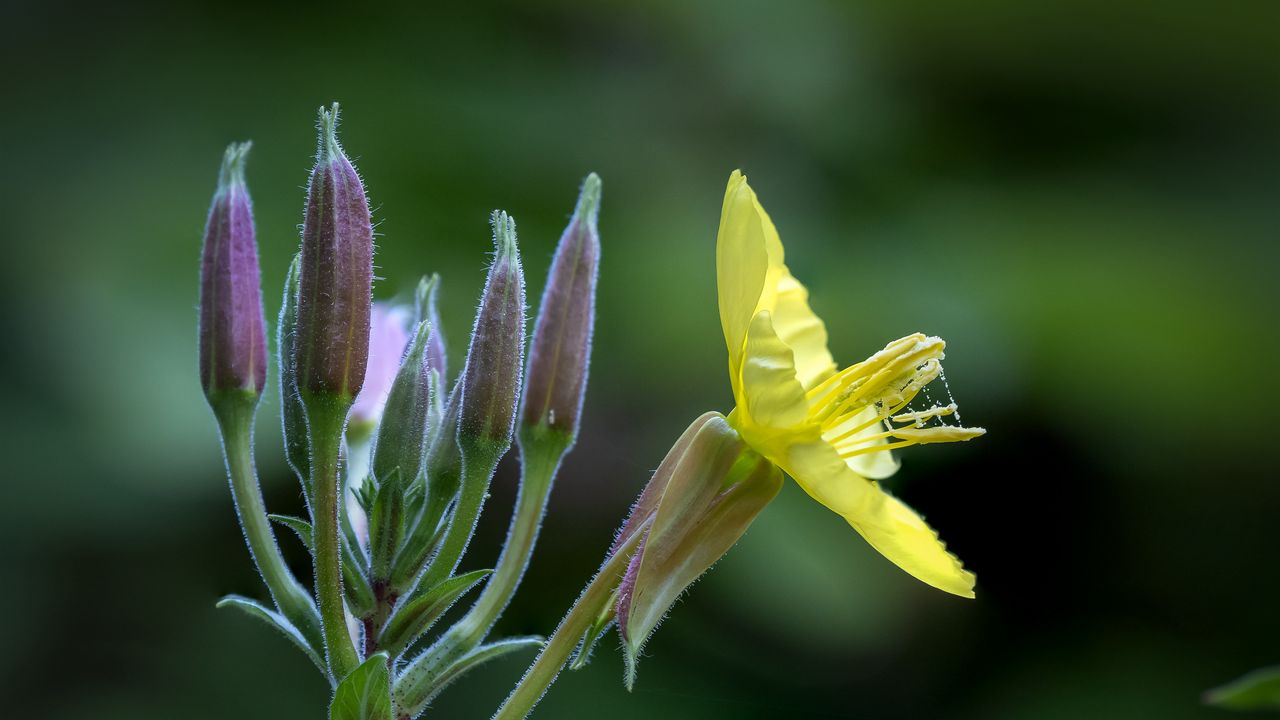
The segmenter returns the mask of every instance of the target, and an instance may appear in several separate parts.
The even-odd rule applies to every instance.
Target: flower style
[[[944,341],[917,333],[895,341],[864,361],[838,370],[828,349],[825,325],[809,308],[807,289],[788,272],[779,234],[741,172],[735,170],[727,185],[717,243],[717,274],[720,316],[728,348],[729,372],[736,405],[728,420],[748,445],[789,474],[810,496],[847,520],[878,552],[921,581],[958,596],[973,597],[974,578],[916,512],[881,488],[876,481],[892,475],[899,465],[890,451],[915,444],[962,441],[982,435],[986,430],[946,424],[943,419],[957,415],[955,403],[914,411],[909,406],[914,397],[942,373]]]

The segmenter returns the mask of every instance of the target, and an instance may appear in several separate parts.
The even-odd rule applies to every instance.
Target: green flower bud
[[[632,557],[617,593],[616,609],[626,663],[626,686],[632,688],[639,654],[648,638],[684,590],[725,554],[782,487],[781,470],[750,449],[722,416],[700,419],[701,425],[687,442],[677,443],[678,460],[663,463],[670,473],[654,477],[661,490],[653,511],[646,510],[653,497],[646,491],[635,509],[654,518],[641,544]]]
[[[429,420],[432,375],[427,354],[431,336],[434,332],[427,322],[421,322],[418,327],[388,393],[372,456],[372,470],[375,478],[380,481],[398,470],[406,485],[417,479],[423,463]]]

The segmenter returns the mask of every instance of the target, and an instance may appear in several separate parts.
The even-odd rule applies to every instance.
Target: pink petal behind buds
[[[369,351],[364,383],[351,409],[351,422],[377,423],[382,416],[386,401],[409,340],[408,324],[411,316],[406,307],[374,302],[371,313]]]

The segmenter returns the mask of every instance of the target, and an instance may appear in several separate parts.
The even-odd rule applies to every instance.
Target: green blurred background
[[[599,315],[584,436],[560,476],[537,557],[500,631],[548,633],[598,562],[629,504],[676,435],[701,411],[731,406],[714,295],[714,236],[725,179],[743,167],[779,226],[793,271],[810,286],[838,357],[850,362],[915,329],[949,340],[948,378],[968,422],[991,430],[980,442],[910,450],[892,488],[923,512],[980,578],[976,602],[955,599],[917,583],[876,555],[841,522],[790,484],[740,543],[677,607],[649,647],[634,694],[624,692],[614,640],[552,689],[537,718],[1215,718],[1226,714],[1199,706],[1201,690],[1280,657],[1277,463],[1271,454],[1277,402],[1276,275],[1280,234],[1280,6],[1270,2],[1042,3],[600,2],[410,5],[6,1],[0,14],[0,238],[0,315],[5,495],[0,504],[0,692],[13,718],[322,718],[326,687],[301,654],[255,622],[212,605],[223,592],[262,595],[236,528],[213,425],[195,379],[195,311],[200,234],[223,146],[247,138],[269,318],[297,238],[318,105],[340,99],[346,112],[342,138],[364,176],[379,222],[378,297],[406,292],[422,272],[441,271],[454,367],[459,366],[490,243],[486,212],[500,206],[518,218],[533,302],[584,173],[604,177]],[[486,718],[526,665],[524,657],[497,662],[456,685],[437,702],[435,718]],[[299,493],[282,460],[274,394],[260,412],[258,454],[269,506],[296,512]],[[508,518],[515,468],[504,465],[467,566],[492,563]]]

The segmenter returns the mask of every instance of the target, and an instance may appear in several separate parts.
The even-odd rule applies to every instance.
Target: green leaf
[[[215,608],[231,607],[241,610],[250,616],[261,620],[281,633],[303,651],[307,656],[327,678],[329,673],[321,650],[311,647],[299,630],[282,615],[275,611],[267,608],[252,599],[237,595],[228,595],[216,602]]]
[[[285,285],[281,311],[277,326],[278,364],[280,375],[281,411],[286,461],[297,475],[309,505],[310,501],[310,447],[304,411],[297,389],[294,356],[296,345],[295,330],[299,298],[301,255],[297,254],[290,265]]]
[[[1251,672],[1236,680],[1207,692],[1204,699],[1207,704],[1224,708],[1244,710],[1261,709],[1280,710],[1280,666],[1272,666]]]
[[[268,517],[273,521],[290,529],[297,535],[299,539],[310,552],[314,553],[314,548],[312,530],[311,524],[303,519],[292,516],[276,514],[269,514]]]
[[[393,468],[379,484],[369,517],[371,559],[370,563],[371,575],[374,580],[385,580],[390,576],[391,565],[404,537],[405,529],[404,496],[399,468]]]
[[[588,664],[595,646],[612,626],[616,618],[616,603],[617,591],[615,590],[602,611],[583,635],[582,639],[569,664],[569,670],[579,670]]]
[[[428,700],[441,692],[444,688],[467,672],[489,661],[520,651],[542,649],[545,640],[539,636],[523,636],[503,639],[477,647],[457,661],[437,677],[429,690]]]
[[[357,557],[362,553],[357,549],[353,549],[347,542],[341,541],[342,560],[341,564],[344,594],[353,616],[363,619],[369,617],[373,611],[376,603],[373,592]]]
[[[416,640],[429,630],[433,623],[461,596],[490,574],[492,570],[485,569],[470,572],[445,580],[422,595],[398,608],[382,628],[378,641],[378,646],[388,652],[394,657],[398,656]]]
[[[338,685],[330,709],[330,720],[393,720],[391,711],[390,680],[387,663],[389,659],[385,653],[378,653],[371,656],[353,671]]]

